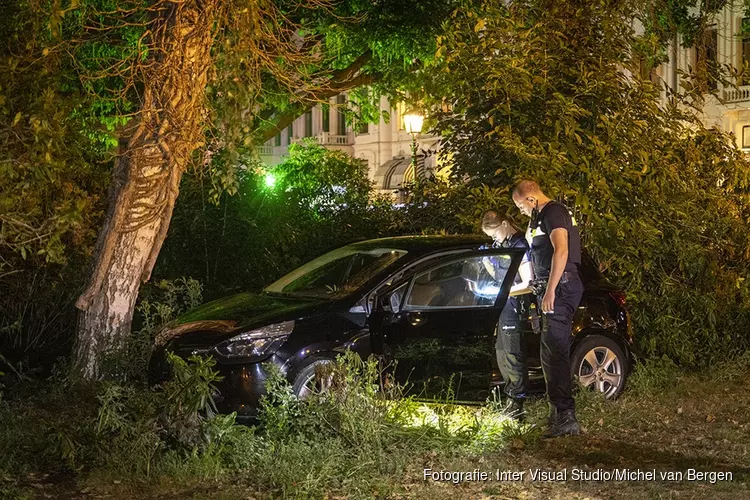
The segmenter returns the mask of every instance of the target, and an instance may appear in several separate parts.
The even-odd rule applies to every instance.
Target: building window
[[[291,144],[293,136],[293,124],[290,124],[287,128],[287,145]]]
[[[719,76],[718,51],[718,29],[714,26],[705,31],[702,38],[696,46],[696,65],[695,69],[698,83],[703,91],[716,90]]]
[[[738,85],[750,85],[750,18],[742,18],[741,29],[742,45],[740,66],[741,76]]]
[[[330,132],[330,108],[329,104],[323,104],[321,108],[322,114],[322,132]]]
[[[396,119],[398,126],[398,130],[401,131],[405,130],[405,125],[403,121],[403,116],[406,111],[406,106],[404,102],[398,102],[396,106],[396,112],[397,114]]]
[[[280,132],[275,136],[274,145],[277,146],[281,146],[281,134]]]
[[[361,100],[359,105],[360,117],[362,114],[362,108],[368,106],[370,98],[369,95],[369,88],[365,87],[366,88],[361,89]],[[356,130],[357,134],[369,134],[369,123],[363,119],[358,119]]]
[[[742,132],[741,145],[742,149],[750,149],[750,125],[746,125],[742,127]]]
[[[361,157],[358,160],[367,172],[369,172],[369,161],[367,158]]]
[[[346,97],[343,95],[339,95],[336,100],[337,104],[337,135],[343,136],[347,135],[346,130],[346,117],[343,109],[345,105],[346,101]]]
[[[307,111],[309,112],[305,113],[304,120],[304,137],[310,137],[313,135],[312,132],[312,111]]]

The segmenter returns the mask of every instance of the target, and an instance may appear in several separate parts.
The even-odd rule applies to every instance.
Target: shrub
[[[750,216],[750,160],[737,148],[733,135],[705,127],[694,110],[701,105],[693,92],[661,104],[659,90],[648,78],[639,77],[638,39],[633,31],[638,5],[633,2],[594,2],[585,10],[572,3],[530,0],[526,2],[483,2],[480,11],[460,10],[454,16],[454,30],[442,37],[434,69],[425,75],[441,96],[454,96],[448,111],[440,98],[434,101],[436,129],[445,137],[443,153],[453,158],[452,183],[469,183],[477,204],[450,197],[450,188],[440,186],[432,190],[460,215],[445,217],[452,222],[476,218],[481,201],[492,197],[499,210],[518,214],[507,191],[520,178],[534,178],[550,196],[562,198],[576,210],[587,246],[608,276],[627,291],[639,351],[648,356],[667,355],[686,368],[704,366],[750,348],[750,260],[750,241],[745,223]]]
[[[277,179],[273,189],[265,185],[267,168],[246,158],[246,166],[236,171],[237,193],[233,196],[223,194],[215,205],[211,202],[209,190],[202,178],[185,175],[166,242],[154,274],[169,279],[186,274],[196,277],[204,285],[206,297],[212,298],[230,291],[258,289],[305,262],[327,251],[355,240],[378,237],[398,231],[397,216],[390,204],[375,195],[363,163],[339,151],[330,151],[318,145],[292,145],[287,160],[271,170]]]

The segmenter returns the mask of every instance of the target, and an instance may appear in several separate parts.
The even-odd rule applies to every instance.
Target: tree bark
[[[139,119],[115,165],[106,222],[99,236],[92,270],[87,287],[75,305],[80,310],[75,352],[78,369],[85,378],[94,379],[105,375],[101,360],[106,352],[120,347],[129,333],[140,283],[149,279],[168,229],[181,178],[191,159],[191,155],[202,143],[202,125],[205,108],[204,97],[211,60],[212,30],[218,11],[218,0],[160,2],[153,26],[152,56],[144,80],[143,103]]]

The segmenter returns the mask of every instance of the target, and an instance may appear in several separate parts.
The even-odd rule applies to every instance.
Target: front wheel
[[[584,338],[575,348],[572,354],[571,363],[573,374],[584,387],[598,391],[604,394],[607,399],[614,399],[621,393],[624,387],[629,368],[628,360],[623,349],[617,342],[610,338],[602,335],[591,335]]]
[[[303,367],[295,377],[292,386],[293,393],[300,399],[305,399],[314,393],[318,393],[329,388],[331,384],[330,366],[334,359],[320,358]]]

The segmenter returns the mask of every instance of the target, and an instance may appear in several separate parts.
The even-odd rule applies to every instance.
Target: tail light
[[[626,296],[624,292],[616,291],[614,292],[610,292],[609,295],[620,307],[624,307],[626,302]]]

